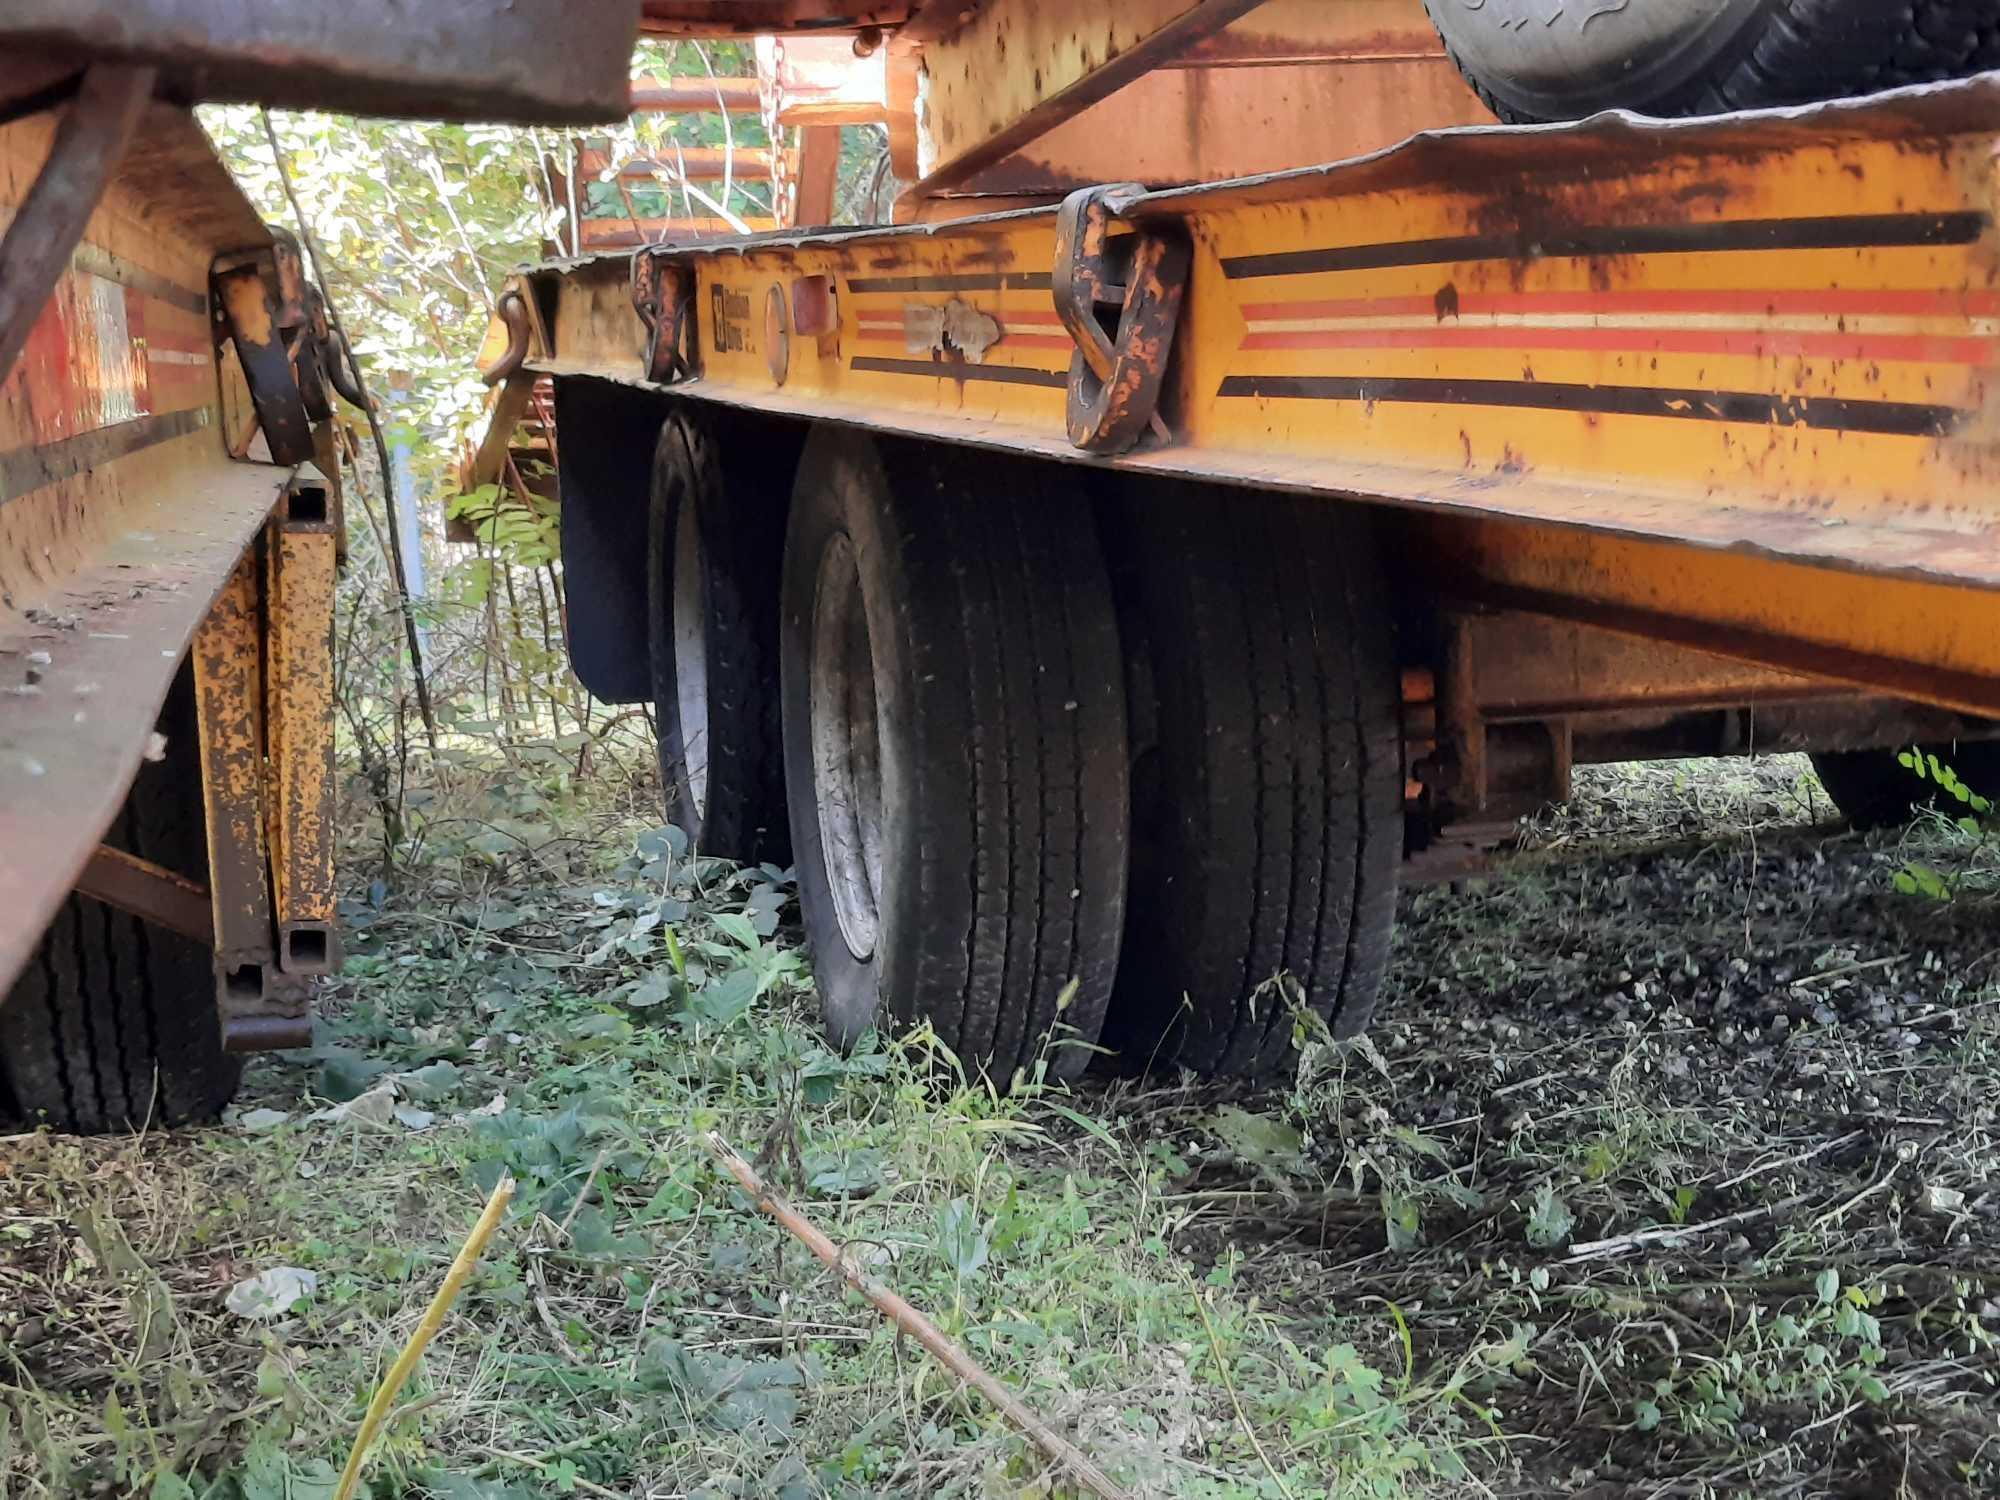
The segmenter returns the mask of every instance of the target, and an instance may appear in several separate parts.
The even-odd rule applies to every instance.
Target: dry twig
[[[1677,1241],[1783,1212],[1799,1205],[1812,1195],[1799,1194],[1778,1202],[1758,1206],[1697,1224],[1659,1227],[1575,1245],[1564,1259],[1567,1263],[1611,1257],[1653,1244]]]
[[[951,1372],[981,1392],[1018,1429],[1051,1459],[1102,1500],[1130,1500],[1129,1494],[1087,1456],[1055,1430],[910,1302],[869,1276],[843,1254],[839,1246],[764,1182],[752,1165],[742,1157],[717,1133],[709,1132],[705,1141],[759,1209],[774,1219],[902,1331],[910,1335]]]

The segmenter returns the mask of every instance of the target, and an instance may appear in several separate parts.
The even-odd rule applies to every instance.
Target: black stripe
[[[921,292],[968,290],[1051,290],[1052,280],[1050,273],[970,273],[955,275],[850,278],[847,284],[850,291],[858,293]]]
[[[206,427],[212,421],[210,408],[200,407],[134,419],[37,446],[0,453],[0,506],[32,491],[87,471],[101,464]]]
[[[1034,386],[1065,387],[1068,379],[1066,372],[1031,368],[952,362],[896,359],[864,356],[855,358],[850,365],[853,370],[912,375],[955,380],[978,380]]]
[[[1226,397],[1271,397],[1345,401],[1498,406],[1762,424],[1909,436],[1940,436],[1953,430],[1965,413],[1945,405],[1686,389],[1460,379],[1317,376],[1238,375],[1225,378],[1217,394]]]
[[[1538,234],[1526,230],[1231,257],[1221,262],[1229,279],[1501,259],[1510,260],[1700,252],[1914,247],[1973,243],[1991,224],[1984,212],[1966,211],[1592,227]]]
[[[72,258],[73,267],[140,292],[145,295],[198,315],[207,316],[208,306],[205,295],[183,287],[167,278],[102,249],[86,244],[78,247]]]

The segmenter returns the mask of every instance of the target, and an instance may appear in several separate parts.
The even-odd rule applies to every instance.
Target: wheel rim
[[[682,778],[696,819],[705,819],[709,779],[708,709],[706,657],[707,579],[695,509],[685,497],[676,517],[672,590],[674,664]]]
[[[824,551],[816,579],[810,665],[810,728],[814,793],[824,869],[842,939],[856,962],[872,958],[877,942],[882,871],[882,802],[880,746],[872,652],[854,552],[846,536],[835,536]]]

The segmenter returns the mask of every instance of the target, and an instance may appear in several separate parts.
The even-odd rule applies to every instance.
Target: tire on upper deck
[[[683,406],[666,418],[654,449],[648,517],[648,652],[667,814],[699,853],[749,863],[790,863],[779,705],[779,589],[786,513],[803,433],[791,424],[755,422],[703,406]]]
[[[29,1121],[85,1134],[210,1120],[234,1096],[242,1061],[223,1050],[212,955],[202,944],[75,893],[59,910],[36,953],[0,1007],[0,1094]],[[183,662],[157,722],[165,741],[162,759],[142,764],[123,809],[106,836],[107,844],[206,884],[208,860],[192,666]]]
[[[1498,117],[1513,124],[1565,120],[1616,107],[1654,116],[1692,116],[1861,95],[2000,67],[2000,9],[1989,0],[1652,0],[1645,4],[1550,7],[1541,0],[1425,0],[1427,10],[1461,72]]]

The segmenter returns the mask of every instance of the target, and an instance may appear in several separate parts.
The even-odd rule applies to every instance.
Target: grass
[[[398,888],[353,892],[351,959],[312,1053],[257,1061],[238,1109],[217,1128],[83,1142],[24,1132],[0,1146],[0,1492],[28,1500],[87,1493],[319,1500],[368,1401],[501,1171],[521,1182],[514,1211],[404,1396],[369,1474],[375,1497],[1067,1495],[1038,1454],[743,1200],[698,1142],[718,1129],[881,1278],[912,1299],[1136,1494],[1202,1496],[1982,1494],[1999,1482],[2000,1181],[1994,1154],[2000,1058],[1990,905],[1897,895],[1896,869],[1952,857],[1950,829],[1873,842],[1820,824],[1802,761],[1582,773],[1577,801],[1528,831],[1507,875],[1407,893],[1389,997],[1369,1043],[1310,1046],[1293,1087],[1253,1096],[1182,1082],[1100,1081],[1000,1095],[920,1035],[839,1058],[820,1042],[780,873],[691,864],[641,818],[575,809],[552,781],[499,775],[456,795]],[[277,1266],[313,1273],[314,1290],[266,1319],[229,1312],[229,1289]]]

